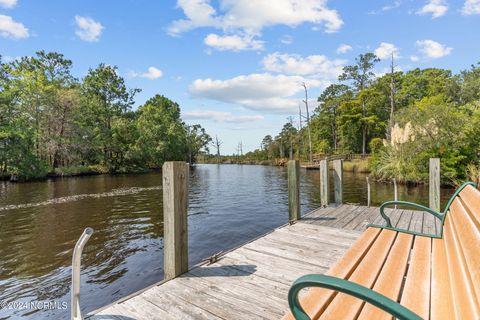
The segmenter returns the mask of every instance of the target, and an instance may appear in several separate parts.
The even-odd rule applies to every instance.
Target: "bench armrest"
[[[429,213],[431,214],[442,221],[443,215],[443,214],[436,211],[432,209],[422,205],[416,203],[404,201],[388,201],[383,203],[380,207],[380,213],[386,222],[387,226],[388,227],[392,228],[394,226],[392,226],[390,218],[386,215],[384,211],[386,206],[399,205],[413,207]]]
[[[303,288],[312,287],[321,287],[348,294],[365,301],[383,310],[398,319],[403,320],[423,320],[418,315],[391,299],[368,288],[358,284],[339,278],[325,275],[312,274],[308,275],[305,275],[297,279],[289,290],[288,299],[289,305],[292,313],[297,320],[310,320],[310,318],[302,308],[298,300],[298,294]]]

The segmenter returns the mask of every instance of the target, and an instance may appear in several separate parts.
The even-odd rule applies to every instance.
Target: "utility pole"
[[[313,162],[312,151],[311,129],[310,124],[310,120],[308,104],[308,96],[307,87],[305,83],[306,82],[302,82],[302,86],[304,87],[305,93],[305,100],[303,100],[305,104],[306,108],[307,118],[308,131],[309,143],[309,162],[311,163]]]
[[[243,145],[242,142],[239,142],[237,146],[237,152],[238,156],[243,156],[243,148],[242,150]]]

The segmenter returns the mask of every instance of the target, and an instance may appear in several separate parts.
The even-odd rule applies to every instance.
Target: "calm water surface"
[[[0,319],[65,319],[69,317],[69,309],[61,308],[70,301],[71,253],[76,241],[86,226],[93,227],[95,232],[84,249],[82,272],[82,310],[88,312],[161,280],[163,276],[163,223],[160,172],[141,175],[99,176],[61,179],[21,184],[0,183],[0,302],[14,302],[18,304],[16,310],[0,309]],[[191,169],[189,185],[189,246],[190,264],[195,264],[212,254],[232,248],[287,222],[288,214],[287,176],[285,168],[264,166],[234,165],[199,165]],[[302,214],[319,206],[319,175],[317,171],[301,170],[301,194]],[[345,173],[344,197],[346,202],[366,204],[366,183],[364,174]],[[399,186],[399,198],[428,204],[428,187],[411,187]],[[393,185],[372,183],[372,205],[393,199]],[[41,308],[41,303],[32,309],[30,302],[53,302],[58,306],[53,310],[34,310]],[[442,191],[443,203],[453,191],[447,189]]]

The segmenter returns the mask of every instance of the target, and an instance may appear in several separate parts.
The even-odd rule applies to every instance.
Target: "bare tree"
[[[308,96],[307,87],[305,83],[303,81],[302,86],[304,87],[305,93],[305,100],[303,100],[305,104],[306,108],[307,120],[307,124],[309,143],[309,161],[313,163],[312,149],[311,130],[310,124],[310,120],[308,104]]]
[[[218,139],[218,136],[215,136],[214,146],[216,149],[216,154],[218,158],[220,155],[220,146],[222,145],[222,141]]]

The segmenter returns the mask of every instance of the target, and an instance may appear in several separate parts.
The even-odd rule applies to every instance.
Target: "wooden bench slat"
[[[373,288],[373,290],[386,296],[397,302],[399,298],[404,276],[407,268],[407,264],[414,236],[409,234],[399,233],[397,237],[385,264]],[[372,305],[367,303],[363,308],[359,317],[358,320],[369,320],[392,319],[392,316],[384,311]]]
[[[385,262],[398,232],[384,229],[380,234],[362,261],[362,262],[348,279],[348,280],[362,285],[367,287],[372,288]],[[359,314],[364,304],[364,301],[343,293],[338,293],[321,316],[320,319],[355,319]]]
[[[456,253],[465,267],[466,272],[474,291],[475,298],[477,307],[480,306],[480,256],[478,253],[480,246],[480,231],[476,226],[473,220],[473,214],[466,209],[461,200],[457,198],[452,204],[450,210],[451,215],[449,218],[455,231],[455,236],[462,250]]]
[[[478,230],[480,230],[480,191],[471,186],[467,186],[460,194],[460,197],[465,204],[469,211],[470,215]]]
[[[453,212],[448,212],[444,227],[444,240],[446,248],[450,279],[450,283],[452,287],[453,303],[456,316],[457,319],[480,319],[479,307],[476,302],[473,296],[473,291],[467,271],[462,261],[461,250],[452,222],[450,214]]]
[[[368,228],[347,252],[326,274],[335,276],[346,279],[350,276],[353,271],[367,253],[372,245],[380,234],[381,229],[375,228]],[[313,319],[317,318],[323,312],[335,295],[336,293],[331,290],[320,288],[312,288],[301,298],[301,305],[310,317]],[[294,318],[290,311],[282,318],[285,320],[294,320]]]
[[[428,319],[430,310],[430,292],[431,288],[430,283],[431,257],[431,238],[427,237],[416,236],[414,240],[409,267],[406,276],[405,284],[400,302],[402,305],[414,312],[424,319]]]
[[[450,320],[455,318],[454,309],[452,301],[451,287],[450,282],[448,265],[445,246],[443,239],[432,239],[432,265],[431,288],[431,309],[430,314],[432,320]]]

